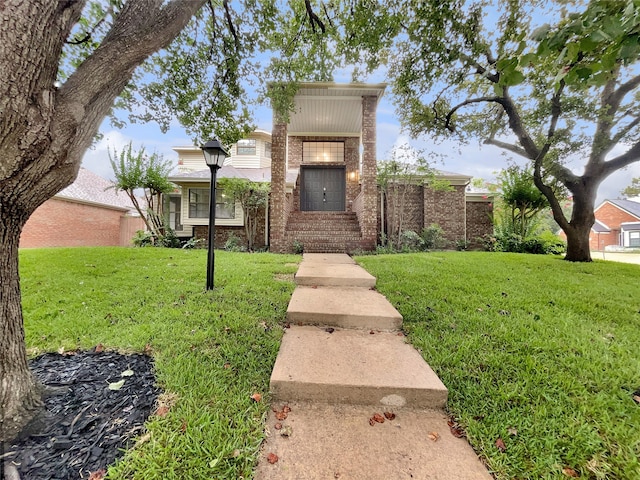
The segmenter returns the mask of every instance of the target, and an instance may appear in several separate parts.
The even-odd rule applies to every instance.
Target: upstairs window
[[[629,232],[629,246],[632,247],[640,247],[640,231],[633,231]]]
[[[256,139],[242,139],[237,142],[237,155],[256,155]]]
[[[303,142],[303,163],[323,162],[330,163],[344,163],[344,142]]]

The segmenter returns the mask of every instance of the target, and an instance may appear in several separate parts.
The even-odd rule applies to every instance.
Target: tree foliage
[[[414,136],[425,134],[467,142],[476,140],[497,146],[530,162],[535,183],[548,200],[556,220],[568,236],[567,259],[589,261],[588,236],[594,220],[593,210],[598,186],[611,173],[640,159],[640,109],[638,63],[640,52],[640,4],[633,0],[591,0],[587,4],[567,2],[473,1],[454,0],[418,2],[391,0],[382,4],[375,2],[358,2],[364,8],[352,10],[349,33],[344,43],[345,51],[352,50],[351,60],[364,59],[369,72],[387,63],[398,115],[404,127]],[[575,199],[571,217],[565,217],[553,186],[556,179],[564,186]],[[578,174],[577,159],[584,159],[582,174]],[[369,49],[369,55],[362,55],[362,49]]]
[[[137,211],[143,219],[148,230],[157,241],[165,235],[165,225],[162,207],[162,195],[174,191],[174,186],[168,179],[171,169],[171,163],[155,152],[149,155],[146,154],[144,147],[137,151],[132,151],[132,141],[119,152],[115,149],[109,152],[110,162],[116,178],[114,185],[115,191],[123,191],[130,199]],[[144,197],[144,202],[142,206],[136,192],[141,190]]]
[[[235,201],[241,204],[243,211],[243,217],[248,251],[254,251],[257,234],[258,221],[260,214],[265,212],[270,188],[269,184],[261,182],[255,182],[239,178],[222,178],[218,182],[220,188]]]
[[[628,197],[633,197],[640,196],[640,177],[637,177],[632,179],[631,183],[621,192],[624,195]]]

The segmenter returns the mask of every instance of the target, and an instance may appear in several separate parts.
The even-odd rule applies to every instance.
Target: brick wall
[[[104,246],[129,246],[131,238],[127,239],[126,243],[121,243],[121,220],[125,212],[108,208],[69,201],[57,198],[52,198],[39,207],[32,215],[24,226],[20,241],[20,247],[29,248],[43,247]],[[126,227],[136,230],[145,228],[142,219],[138,219],[126,222],[134,224]],[[138,229],[135,225],[137,220]]]
[[[362,213],[360,217],[360,224],[362,231],[362,237],[363,249],[374,249],[377,243],[378,230],[377,229],[377,213],[378,197],[376,179],[377,174],[376,129],[376,120],[377,96],[364,96],[362,99],[362,139],[363,149],[361,189],[362,187]]]
[[[288,211],[290,205],[287,201],[286,194],[286,177],[287,161],[286,157],[287,145],[287,125],[278,122],[274,114],[274,125],[272,131],[272,159],[270,203],[269,209],[270,221],[270,237],[269,242],[271,247],[271,251],[278,253],[283,253],[287,251],[285,232],[286,222]]]
[[[477,240],[485,235],[492,235],[494,230],[493,225],[493,205],[491,201],[487,199],[486,201],[466,201],[467,215],[466,221],[467,223],[467,240],[469,248],[479,248],[483,245]]]
[[[445,238],[452,243],[465,238],[465,211],[466,207],[465,192],[465,186],[461,185],[455,185],[450,191],[434,190],[427,186],[424,189],[424,225],[428,226],[432,224],[437,224],[443,229]]]
[[[246,245],[247,239],[244,226],[224,226],[216,225],[215,230],[215,237],[214,242],[215,248],[223,249],[227,241],[231,236],[235,236],[239,238],[242,245]],[[263,209],[258,217],[257,234],[254,245],[256,249],[261,249],[266,245],[265,236],[265,212]],[[204,241],[198,246],[208,247],[208,225],[194,226],[194,238],[199,239]]]

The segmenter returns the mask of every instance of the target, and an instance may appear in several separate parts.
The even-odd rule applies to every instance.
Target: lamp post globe
[[[206,142],[201,148],[207,165],[210,169],[211,173],[210,194],[209,217],[208,242],[207,271],[206,290],[212,290],[214,287],[214,270],[215,256],[214,252],[215,230],[216,182],[218,169],[222,167],[224,161],[228,154],[223,145],[217,139]]]

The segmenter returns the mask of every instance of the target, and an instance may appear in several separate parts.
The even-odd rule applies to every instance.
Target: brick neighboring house
[[[598,251],[613,247],[618,247],[627,248],[631,247],[640,248],[640,202],[626,199],[607,199],[600,204],[595,210],[595,214],[596,220],[591,230],[590,241],[590,246],[591,250]]]
[[[123,192],[117,193],[111,187],[113,183],[81,167],[74,183],[41,205],[31,216],[23,228],[20,240],[20,248],[52,247],[99,246],[129,246],[136,231],[145,228],[144,222],[137,214],[128,197]]]
[[[381,233],[380,198],[376,180],[376,110],[378,101],[385,91],[386,84],[360,84],[304,83],[294,98],[295,106],[288,123],[280,122],[275,115],[272,133],[257,131],[232,147],[231,156],[218,173],[218,178],[231,176],[271,182],[270,201],[265,213],[258,244],[268,243],[272,252],[292,252],[295,244],[302,244],[306,252],[349,252],[375,249]],[[493,233],[492,214],[492,199],[485,194],[466,193],[471,177],[442,171],[438,178],[448,181],[453,188],[449,191],[433,191],[425,181],[411,186],[409,221],[405,228],[420,232],[424,226],[437,222],[451,241],[466,240],[472,243],[480,236]],[[199,149],[194,147],[174,148],[179,155],[179,174],[169,178],[182,188],[170,200],[170,223],[180,236],[206,237],[208,225],[207,211],[210,174]],[[226,202],[223,191],[216,191],[216,246],[221,246],[231,233],[244,238],[241,209]]]

